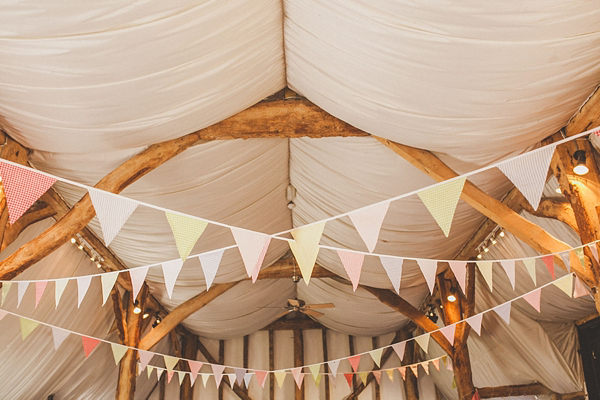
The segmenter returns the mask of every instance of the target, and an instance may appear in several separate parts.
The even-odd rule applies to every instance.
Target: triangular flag
[[[572,274],[568,274],[554,281],[553,284],[560,289],[566,294],[570,297],[573,297],[573,276]]]
[[[481,336],[481,332],[482,320],[483,314],[480,313],[472,316],[466,319],[466,321],[476,333],[480,336]]]
[[[92,276],[82,276],[75,279],[77,280],[78,296],[78,308],[79,308],[89,288],[91,282]]]
[[[278,384],[279,388],[281,388],[287,375],[288,374],[284,371],[286,370],[278,370],[273,372],[274,375]]]
[[[20,324],[22,336],[22,340],[25,340],[35,329],[39,324],[38,322],[31,320],[26,318],[20,317]]]
[[[244,384],[246,388],[248,388],[252,378],[253,374],[251,373],[246,373],[244,376]]]
[[[417,193],[423,203],[434,218],[444,233],[446,237],[448,237],[456,207],[464,186],[466,178],[462,177],[454,180],[437,185],[431,188],[420,191]]]
[[[429,344],[430,333],[429,332],[422,335],[418,336],[414,339],[418,345],[422,348],[425,353],[427,353]]]
[[[340,363],[340,362],[339,358],[338,360],[333,360],[328,362],[328,365],[331,372],[334,378],[336,377],[338,368]]]
[[[499,306],[497,306],[493,308],[496,313],[508,324],[510,323],[511,302],[507,302]]]
[[[429,287],[430,293],[433,293],[435,284],[435,279],[437,272],[437,260],[419,259],[416,260],[425,279]]]
[[[35,282],[36,293],[35,304],[35,308],[37,308],[37,307],[46,287],[48,282],[46,281]]]
[[[55,350],[57,350],[67,337],[69,336],[70,332],[67,331],[56,327],[52,327],[52,329],[53,341]]]
[[[138,294],[142,287],[144,283],[149,267],[147,265],[146,267],[136,268],[129,269],[130,276],[132,285],[132,298],[134,302],[138,295]]]
[[[345,270],[348,275],[351,282],[353,286],[353,289],[355,292],[358,286],[364,259],[364,254],[360,253],[350,252],[339,250],[337,252],[343,265]]]
[[[425,370],[426,374],[429,375],[429,366],[428,362],[424,362],[420,363],[421,367]]]
[[[2,162],[0,162],[0,175],[4,188],[9,216],[9,223],[12,224],[32,206],[56,181],[56,179],[37,172],[32,170]]]
[[[447,358],[447,370],[452,371],[453,371],[453,363],[451,358]]]
[[[430,362],[433,364],[437,371],[441,370],[440,369],[439,362],[440,361],[439,358],[437,359],[435,359]]]
[[[165,285],[169,299],[173,298],[172,297],[173,289],[179,274],[183,265],[183,261],[178,259],[162,263],[162,268],[164,279]]]
[[[444,335],[451,345],[453,345],[454,341],[456,326],[456,324],[451,324],[440,329],[440,333]]]
[[[595,243],[591,243],[593,244],[588,244],[588,248],[589,248],[593,256],[597,263],[599,260],[598,255],[598,251]]]
[[[55,281],[55,308],[57,308],[60,300],[65,289],[69,281],[69,279],[60,279]]]
[[[554,257],[551,255],[547,255],[549,256],[544,256],[542,257],[542,261],[544,262],[548,269],[553,279],[556,279],[554,267]]]
[[[524,295],[523,294],[523,299],[527,301],[538,313],[540,312],[541,294],[541,288],[538,288]]]
[[[575,285],[573,296],[574,294],[574,298],[579,298],[590,294],[588,290],[587,291],[586,286],[577,276],[575,279]]]
[[[216,383],[217,388],[219,387],[222,379],[223,372],[225,368],[223,365],[213,364],[212,365],[213,375],[214,375]]]
[[[354,375],[355,374],[349,373],[344,373],[344,376],[346,379],[349,387],[352,387],[352,383]]]
[[[290,370],[294,379],[296,383],[298,388],[301,388],[304,376],[304,375],[302,372],[302,367],[296,367],[298,368],[293,368]]]
[[[578,247],[573,249],[574,252],[578,258],[580,263],[583,269],[584,268],[585,270],[585,259],[584,252],[582,247]]]
[[[1,299],[0,306],[3,305],[3,304],[8,293],[9,292],[12,285],[12,282],[3,282],[2,285],[2,295]]]
[[[309,366],[309,369],[312,375],[314,380],[316,381],[319,375],[320,369],[320,364],[314,364]]]
[[[526,268],[533,281],[534,285],[537,285],[536,278],[536,259],[534,258],[526,258],[528,259],[523,259],[522,261]]]
[[[523,195],[534,209],[537,210],[545,184],[550,164],[556,145],[549,145],[524,154],[518,157],[503,162],[497,165],[499,168]]]
[[[387,375],[390,381],[393,382],[394,380],[394,369],[389,369],[387,370],[386,371]]]
[[[403,342],[392,344],[392,347],[398,356],[401,362],[403,360],[405,351],[406,342],[404,340]]]
[[[147,375],[148,379],[149,379],[154,369],[154,367],[150,366],[148,366],[147,371]]]
[[[567,271],[570,272],[571,268],[570,256],[570,252],[562,252],[564,253],[560,253],[561,258],[566,267]]]
[[[373,252],[376,246],[379,236],[381,227],[389,207],[391,201],[386,201],[349,213],[348,215],[362,239],[367,247],[369,252]]]
[[[23,298],[24,295],[29,285],[29,281],[18,281],[17,284],[18,294],[17,307],[19,307]],[[0,165],[2,164],[0,161]]]
[[[206,221],[184,215],[168,212],[164,213],[171,227],[182,262],[186,260],[200,236],[201,236],[208,224]]]
[[[119,364],[120,361],[127,351],[128,349],[127,347],[116,343],[111,343],[111,347],[115,362],[115,364]]]
[[[171,370],[172,371],[167,370],[167,383],[171,383],[170,382],[173,376],[175,371]]]
[[[369,353],[377,367],[380,367],[381,360],[383,352],[383,348],[380,348],[369,351]]]
[[[303,278],[306,284],[308,285],[319,251],[319,244],[326,222],[323,221],[318,223],[292,230],[291,234],[294,240],[288,242],[291,250],[297,262]]]
[[[207,373],[202,373],[201,375],[200,373],[202,380],[203,386],[206,387],[206,384],[211,375]]]
[[[104,240],[107,247],[110,244],[125,223],[138,206],[138,202],[125,197],[114,194],[93,188],[89,188],[88,191],[101,226]]]
[[[188,360],[189,367],[190,369],[190,373],[191,385],[194,385],[194,383],[196,379],[199,372],[203,365],[203,362]]]
[[[171,371],[179,361],[179,358],[171,356],[165,355],[163,356],[164,360],[164,361],[167,371]]]
[[[379,256],[380,261],[386,272],[396,292],[399,294],[400,286],[401,285],[402,269],[404,260],[403,258],[383,256]]]
[[[413,373],[415,377],[418,377],[418,365],[416,364],[414,364],[409,366]]]
[[[355,355],[347,358],[347,359],[351,366],[353,371],[356,372],[358,368],[358,366],[360,362],[361,355],[359,354],[360,355]]]
[[[91,353],[96,347],[100,342],[99,340],[94,338],[83,336],[82,337],[82,342],[85,355],[87,359]]]
[[[207,288],[207,291],[211,286],[217,273],[224,251],[225,250],[218,250],[212,252],[200,254],[198,257],[203,271]]]
[[[261,387],[264,388],[265,383],[267,375],[268,375],[268,371],[259,370],[255,370],[255,375]]]
[[[0,310],[0,322],[7,314],[8,316],[8,312],[3,310]]]
[[[492,261],[477,261],[476,263],[490,290],[491,291],[493,290],[492,279],[493,274],[492,271]]]
[[[449,261],[449,265],[453,273],[463,292],[466,293],[466,267],[467,261]]]
[[[182,384],[184,379],[187,374],[187,372],[185,371],[177,371],[179,380],[179,384],[181,385]]]
[[[161,380],[160,379],[165,370],[161,368],[156,367],[155,370],[156,368],[157,374],[157,380]]]
[[[143,371],[146,367],[155,354],[153,353],[148,351],[142,350],[138,350],[140,366],[141,366],[141,371]]]
[[[399,367],[397,368],[403,380],[406,380],[406,367]]]
[[[477,389],[475,389],[475,392],[472,398],[472,400],[481,400],[481,398],[479,394]]]
[[[358,374],[360,378],[363,383],[363,385],[365,385],[367,384],[367,380],[369,372],[363,371],[362,372],[358,372]]]
[[[271,238],[271,236],[256,232],[232,227],[231,231],[237,245],[246,269],[248,275],[255,282],[267,251]]]
[[[242,383],[247,370],[242,368],[234,368],[235,377],[236,381],[241,388],[242,384]]]
[[[228,373],[224,375],[227,377],[230,384],[232,386],[234,385],[236,378],[236,377],[235,373]]]
[[[513,260],[501,260],[500,263],[507,275],[514,291],[515,288],[515,261]]]
[[[101,275],[101,281],[103,301],[103,305],[105,304],[112,290],[119,275],[118,271],[107,273]]]
[[[377,383],[379,386],[381,379],[381,371],[375,370],[373,372],[372,370],[373,376],[374,376]]]

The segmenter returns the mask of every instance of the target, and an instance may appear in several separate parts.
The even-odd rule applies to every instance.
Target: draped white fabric
[[[257,0],[160,2],[151,0],[129,4],[100,1],[79,3],[26,1],[4,6],[0,28],[0,126],[35,152],[29,157],[36,168],[90,185],[147,146],[199,130],[244,109],[288,85],[326,111],[370,133],[434,152],[460,174],[524,151],[563,126],[599,82],[600,8],[590,1],[479,2],[420,4],[387,0]],[[269,139],[200,143],[139,180],[123,192],[128,197],[193,215],[267,233],[283,231],[426,186],[433,181],[372,138],[335,138],[327,139]],[[289,280],[242,282],[184,321],[184,325],[204,338],[227,339],[227,363],[239,365],[240,336],[252,333],[251,364],[265,368],[267,337],[259,330],[274,320],[286,298],[297,296],[309,302],[332,302],[337,306],[319,320],[333,330],[329,358],[347,356],[347,334],[358,335],[357,351],[371,350],[371,335],[384,345],[407,320],[362,290],[335,279],[313,279],[309,286]],[[476,387],[539,381],[561,393],[583,389],[573,320],[594,310],[588,300],[564,300],[556,289],[546,289],[556,296],[543,295],[541,315],[520,300],[514,307],[510,327],[496,317],[485,317],[483,336],[469,338]],[[8,316],[3,322],[1,375],[12,384],[2,388],[2,398],[38,398],[54,393],[60,398],[112,398],[117,377],[110,350],[99,349],[85,363],[80,343],[71,338],[55,353],[48,330],[39,328],[22,344],[16,319]],[[448,239],[416,195],[391,204],[375,252],[410,257],[452,258],[481,223],[484,217],[460,200]],[[164,213],[139,206],[109,246],[130,268],[178,258],[175,243]],[[18,312],[75,330],[105,338],[112,321],[110,304],[102,308],[99,282],[94,281],[81,309],[77,310],[75,284],[69,286],[57,311],[48,292],[35,312],[30,288]],[[170,300],[166,294],[160,267],[150,268],[147,279],[153,293],[168,310],[203,291],[206,285],[197,258],[185,262]],[[47,278],[97,272],[73,246],[65,246],[17,278]],[[490,294],[478,276],[478,309],[485,309],[534,287],[521,265],[517,265],[517,290],[513,292],[503,270],[494,271],[494,292]],[[366,249],[348,217],[327,223],[321,243],[342,248]],[[429,292],[416,262],[405,262],[400,295],[418,307]],[[214,283],[243,280],[247,277],[237,249],[226,250]],[[228,229],[209,224],[191,254],[235,244]],[[498,199],[512,186],[498,169],[473,177],[473,182]],[[393,289],[378,259],[367,256],[360,283]],[[532,251],[509,235],[488,256],[524,256]],[[290,334],[277,335],[276,368],[292,366]],[[347,277],[336,252],[321,249],[317,263],[343,277]],[[289,252],[285,241],[272,240],[264,265],[271,264]],[[449,372],[431,373],[446,397],[454,398]],[[317,360],[320,343],[314,331],[305,337],[307,360]],[[58,183],[55,188],[73,205],[85,192],[80,189]],[[575,240],[564,227],[535,219],[561,240]],[[155,381],[139,377],[136,398],[147,398]],[[396,398],[400,386],[383,378],[383,398]],[[30,228],[3,256],[41,231],[45,223]],[[286,189],[290,183],[297,189],[293,210],[287,209]],[[333,398],[347,394],[346,383],[340,377]],[[277,398],[285,398],[294,389],[290,378]],[[549,279],[543,265],[537,265],[540,283]],[[16,293],[10,293],[6,308],[16,308]],[[22,381],[13,371],[26,369],[31,376]],[[267,398],[254,383],[252,398]],[[433,387],[427,378],[420,383],[424,394]],[[94,218],[89,227],[101,236],[100,224]],[[207,340],[209,350],[216,351],[217,341]],[[318,396],[309,383],[310,396]]]

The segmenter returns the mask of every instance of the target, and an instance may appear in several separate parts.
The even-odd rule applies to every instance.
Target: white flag
[[[348,215],[368,249],[369,252],[373,252],[376,246],[379,236],[382,224],[388,210],[390,202],[386,201],[353,212]]]
[[[89,288],[91,281],[92,277],[90,276],[83,276],[77,278],[78,298],[78,308],[79,308]]]
[[[93,188],[90,188],[88,191],[101,226],[105,244],[108,246],[121,229],[125,223],[138,206],[138,202],[125,197]]]
[[[220,250],[202,254],[198,256],[205,278],[207,290],[211,287],[221,262],[224,250]]]
[[[402,270],[404,259],[395,257],[379,256],[381,264],[382,264],[396,292],[399,294],[400,285],[401,285]]]
[[[168,261],[162,263],[162,269],[164,277],[165,284],[168,296],[171,300],[175,283],[183,265],[183,260],[179,259]]]

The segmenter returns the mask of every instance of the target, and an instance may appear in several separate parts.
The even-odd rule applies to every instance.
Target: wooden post
[[[225,361],[225,344],[224,340],[219,340],[219,356],[218,363],[222,365],[224,365]],[[219,400],[223,400],[223,393],[224,385],[220,384],[218,391],[218,396]],[[224,376],[222,380],[228,380],[228,377]],[[233,388],[233,382],[229,382],[231,387]]]
[[[197,360],[198,344],[198,337],[194,335],[186,335],[182,337],[182,356],[187,359]],[[180,387],[180,400],[193,400],[193,389],[190,378],[187,374],[183,382]],[[189,364],[185,361],[179,361],[179,368],[183,370],[189,371]]]
[[[325,377],[324,375],[325,391],[325,400],[330,400],[329,374],[328,376],[329,370],[328,363],[324,363],[324,369]],[[328,357],[327,334],[327,329],[322,329],[322,337],[323,359],[324,361],[328,361]]]
[[[304,353],[303,332],[299,329],[294,329],[294,367],[300,367],[304,365]],[[300,387],[300,388],[295,384],[295,400],[304,400],[304,381]]]
[[[249,365],[249,335],[245,335],[243,341],[243,368],[247,370]],[[243,389],[245,393],[248,393],[248,387],[244,386]]]
[[[349,348],[350,355],[354,355],[355,353],[354,340],[354,336],[348,334]],[[354,374],[352,380],[352,390],[355,391],[357,386],[357,378],[356,374]]]
[[[417,377],[413,374],[411,369],[407,367],[406,372],[406,379],[404,383],[405,387],[406,396],[406,400],[419,400],[419,396],[418,385]],[[414,363],[416,359],[415,354],[416,349],[415,348],[414,340],[406,342],[405,353],[404,357],[401,365],[408,365]]]
[[[133,347],[138,347],[140,340],[143,313],[145,308],[145,304],[147,295],[147,287],[143,287],[138,296],[139,307],[143,310],[138,314],[133,313],[134,308],[133,301],[129,300],[129,296],[125,295],[123,299],[122,310],[126,309],[126,313],[124,317],[125,325],[122,326],[123,330],[124,344]],[[131,400],[134,398],[137,369],[137,350],[128,349],[124,356],[121,360],[119,366],[119,374],[115,399],[119,400]],[[116,316],[121,318],[124,316]]]
[[[275,368],[274,363],[274,332],[271,328],[268,332],[269,342],[269,367],[270,371],[274,371]],[[269,373],[269,400],[275,400],[275,378],[273,373]]]

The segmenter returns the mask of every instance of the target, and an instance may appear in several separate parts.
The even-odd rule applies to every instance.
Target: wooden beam
[[[570,246],[554,237],[540,227],[526,219],[501,202],[490,196],[467,180],[462,191],[461,198],[477,210],[507,230],[541,254],[558,253],[570,250]],[[439,182],[454,178],[459,175],[430,152],[396,143],[386,139],[375,137],[382,143],[425,173]],[[589,269],[580,266],[576,256],[571,254],[571,267],[585,283],[593,284],[594,278]],[[555,263],[565,269],[566,267],[559,256],[555,256]]]
[[[274,360],[274,330],[270,329],[268,332],[269,354],[269,371],[275,371]],[[273,373],[269,373],[269,400],[275,400],[275,378]]]
[[[224,340],[219,340],[219,356],[218,363],[224,366],[225,362],[225,356],[224,358],[225,350],[225,344]],[[224,385],[219,385],[218,392],[218,398],[219,400],[223,400],[223,393]],[[229,381],[228,377],[224,375],[223,380],[224,380],[228,382],[230,387],[234,388],[234,382]]]
[[[349,352],[350,356],[355,355],[354,336],[352,335],[348,335]],[[354,391],[357,386],[357,378],[356,374],[354,374],[352,380],[352,390]]]
[[[12,225],[6,225],[2,239],[2,243],[0,247],[0,251],[2,251],[9,245],[14,242],[24,229],[37,222],[41,221],[47,218],[54,216],[56,212],[52,207],[44,203],[38,202],[31,206],[29,210],[24,214]]]
[[[317,321],[307,317],[293,318],[287,318],[283,317],[262,328],[261,330],[277,331],[284,330],[293,330],[297,329],[306,330],[314,330],[327,329]]]
[[[328,364],[327,362],[323,364],[324,370],[325,396],[325,400],[330,400],[330,393],[329,378],[329,374],[328,376],[329,370]],[[327,335],[327,329],[322,329],[322,353],[324,362],[329,360],[328,354]]]
[[[304,348],[303,333],[301,329],[296,329],[293,331],[294,345],[293,349],[294,353],[294,367],[300,367],[304,365]],[[305,392],[305,387],[303,381],[301,386],[295,385],[295,400],[304,400]]]
[[[375,400],[380,400],[381,398],[380,388],[379,384],[375,379]],[[372,337],[372,345],[373,349],[377,349],[379,347],[378,344],[377,337]],[[373,369],[381,369],[375,365]],[[372,373],[368,376],[372,376],[374,377],[373,373]],[[380,365],[383,365],[383,362],[381,362]],[[367,377],[367,384],[369,383]]]
[[[493,387],[478,388],[478,391],[481,398],[495,398],[510,397],[527,396],[550,395],[557,394],[542,384],[540,383],[532,383],[534,384],[516,385],[512,385]],[[583,392],[560,395],[563,400],[567,395],[571,399],[579,398],[583,400],[585,397]]]
[[[301,276],[300,270],[296,265],[294,268],[294,260],[290,258],[285,259],[281,259],[270,266],[261,270],[258,275],[258,279],[273,279],[292,278],[294,275]],[[310,278],[330,278],[339,277],[335,273],[317,264],[314,268]]]
[[[413,373],[411,368],[406,368],[406,380],[404,381],[406,397],[406,400],[419,400],[419,393],[417,377]],[[405,349],[405,353],[401,365],[408,365],[412,364],[416,362],[415,352],[417,351],[414,339],[407,342]]]
[[[243,368],[247,370],[249,366],[249,335],[245,335],[243,339]],[[243,389],[245,393],[248,393],[248,388],[246,385]]]
[[[225,292],[240,282],[231,282],[229,283],[218,284],[211,286],[210,291],[205,291],[179,305],[164,317],[161,323],[154,328],[143,337],[139,344],[139,348],[143,350],[148,350],[152,347],[180,323],[188,317]]]
[[[182,337],[182,357],[186,359],[196,360],[198,351],[198,344],[199,338],[195,335],[186,335]],[[193,400],[194,396],[193,388],[191,382],[190,376],[187,373],[185,379],[180,386],[180,400]],[[178,363],[179,365],[179,369],[186,371],[190,371],[188,362],[183,360]]]
[[[557,198],[542,198],[537,210],[534,210],[528,202],[524,200],[523,209],[534,216],[553,219],[560,221],[566,224],[576,232],[578,233],[579,229],[576,221],[575,214],[571,205],[568,201]]]
[[[569,121],[565,128],[565,133],[567,137],[581,133],[600,125],[600,92],[597,87],[595,90],[573,117]]]
[[[389,290],[360,285],[381,301],[382,303],[404,315],[410,319],[416,324],[427,332],[430,332],[438,329],[437,325],[430,320],[422,313],[417,309],[401,297]],[[441,332],[433,332],[431,336],[441,347],[448,355],[453,355],[453,350],[452,346]]]

